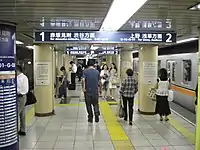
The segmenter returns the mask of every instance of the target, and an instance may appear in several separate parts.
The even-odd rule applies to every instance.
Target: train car
[[[172,54],[166,52],[159,52],[158,61],[158,70],[161,68],[166,68],[168,72],[168,75],[172,82],[172,89],[174,92],[174,102],[187,109],[193,112],[195,112],[195,106],[194,102],[196,97],[195,89],[196,91],[198,80],[198,55],[197,50],[198,48],[196,42],[192,47],[191,43],[187,43],[189,44],[184,48],[186,49],[180,49],[180,46],[173,47],[174,50]],[[134,72],[138,72],[138,58],[135,54],[135,56],[133,59],[133,68]],[[163,49],[158,50],[163,51]]]

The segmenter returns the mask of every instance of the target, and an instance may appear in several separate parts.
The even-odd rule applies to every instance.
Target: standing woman
[[[156,91],[156,97],[157,101],[156,104],[156,108],[155,113],[160,115],[160,121],[163,121],[163,116],[165,116],[165,121],[166,121],[170,120],[168,119],[168,115],[172,114],[171,113],[169,104],[168,100],[168,96],[169,90],[171,87],[170,79],[168,79],[168,77],[167,70],[163,68],[161,70],[160,68],[159,74],[160,72],[160,76],[157,80]]]
[[[103,71],[102,69],[100,73],[102,88],[102,93],[103,91],[102,96],[103,96],[102,99],[105,100],[106,100],[107,96],[108,87],[109,81],[109,70],[107,65],[105,63],[102,68],[103,68]]]
[[[110,71],[109,86],[110,93],[111,99],[114,99],[115,89],[116,91],[117,86],[112,83],[113,80],[116,79],[117,75],[117,68],[115,64],[113,62],[111,65]]]

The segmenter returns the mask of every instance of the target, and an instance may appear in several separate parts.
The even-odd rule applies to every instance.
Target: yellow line
[[[101,102],[100,105],[101,112],[103,117],[108,131],[110,136],[111,140],[112,141],[115,148],[115,150],[132,150],[133,148],[133,146],[128,138],[128,137],[120,124],[117,120],[117,119],[113,112],[109,106],[110,105],[106,102]]]
[[[195,134],[188,130],[188,129],[184,127],[178,122],[170,117],[169,123],[177,130],[186,137],[187,140],[193,144],[195,144]]]
[[[55,104],[55,106],[85,106],[85,104],[83,103],[79,104],[81,103],[73,103],[75,104],[71,103],[69,104]]]
[[[26,116],[25,121],[26,119],[26,125],[27,127],[30,123],[30,122],[34,116],[35,115],[35,111],[34,106],[33,104],[28,111],[25,116]]]

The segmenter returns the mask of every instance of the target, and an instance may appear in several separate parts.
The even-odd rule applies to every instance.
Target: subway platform
[[[28,108],[26,117],[27,127],[27,135],[24,137],[20,137],[20,150],[115,150],[113,149],[120,150],[194,150],[195,136],[195,126],[186,121],[180,116],[173,112],[169,122],[160,122],[158,116],[148,116],[142,115],[137,112],[137,101],[135,101],[134,112],[134,119],[133,126],[129,126],[128,123],[120,119],[116,118],[115,114],[117,105],[111,105],[106,101],[100,101],[100,108],[101,114],[99,123],[87,123],[87,115],[83,97],[80,85],[76,91],[69,91],[68,95],[71,99],[65,104],[61,104],[59,99],[56,100],[56,107],[55,109],[56,115],[50,117],[38,118],[33,116],[34,112],[34,107]]]

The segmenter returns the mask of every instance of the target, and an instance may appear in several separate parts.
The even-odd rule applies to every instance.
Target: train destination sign
[[[79,43],[175,43],[176,41],[176,33],[174,32],[152,32],[148,31],[144,32],[137,31],[129,32],[102,32],[98,31],[94,32],[90,31],[76,32],[70,32],[62,31],[64,32],[58,31],[52,32],[48,31],[46,32],[40,31],[36,31],[35,34],[35,42],[38,43],[54,43],[63,42],[74,43],[72,42]]]
[[[129,20],[122,28],[122,30],[134,30],[132,29],[137,30],[142,30],[140,29],[147,30],[170,30],[175,29],[175,24],[173,20],[171,19],[167,19],[165,20]]]
[[[118,55],[120,51],[118,50],[107,50],[99,49],[97,50],[66,50],[66,54],[73,55],[88,55],[92,54],[103,55]]]

